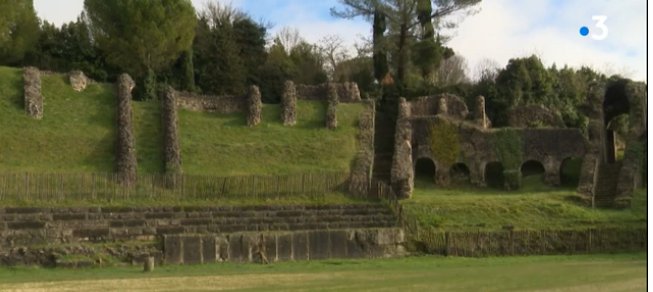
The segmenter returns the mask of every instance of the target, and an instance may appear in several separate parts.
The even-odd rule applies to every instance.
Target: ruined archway
[[[421,158],[416,161],[415,166],[415,185],[431,186],[435,186],[436,165],[431,159],[427,158]]]
[[[451,183],[451,184],[456,185],[466,185],[470,183],[470,171],[468,167],[463,163],[456,163],[451,167],[449,172]]]
[[[491,162],[486,164],[484,172],[484,178],[487,185],[489,187],[501,189],[504,189],[505,180],[504,175],[504,169],[503,165],[499,162]]]
[[[577,187],[579,183],[580,176],[582,163],[582,158],[574,157],[570,157],[563,160],[560,166],[560,185],[564,187]]]
[[[541,162],[534,160],[528,160],[522,164],[520,170],[521,172],[522,182],[526,184],[533,183],[544,183],[544,178],[545,170],[544,166]]]
[[[625,131],[627,131],[627,116],[630,111],[630,105],[628,99],[628,95],[626,92],[626,86],[627,80],[621,79],[613,82],[607,87],[603,105],[605,137],[605,154],[606,162],[613,163],[623,158],[623,152],[625,148]]]

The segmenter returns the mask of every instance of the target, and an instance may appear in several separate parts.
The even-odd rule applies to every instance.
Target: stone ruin
[[[485,99],[481,96],[477,98],[474,111],[470,117],[467,107],[461,98],[450,94],[418,98],[414,101],[400,100],[395,135],[395,145],[390,182],[397,195],[404,198],[410,197],[417,164],[421,161],[432,165],[435,170],[433,178],[436,183],[446,183],[453,178],[453,169],[465,169],[469,183],[479,186],[487,186],[488,168],[495,167],[502,169],[506,187],[515,188],[521,184],[522,168],[527,162],[542,165],[544,182],[553,185],[561,185],[561,166],[571,158],[583,159],[577,191],[587,199],[588,204],[595,206],[611,206],[624,207],[629,205],[633,191],[641,181],[642,175],[644,143],[646,139],[646,84],[628,81],[607,86],[599,84],[593,87],[584,110],[590,121],[586,132],[573,128],[566,128],[563,121],[556,113],[537,105],[520,106],[511,110],[510,128],[491,128],[491,123],[485,112]],[[431,131],[434,123],[449,125],[454,130],[459,143],[459,153],[453,163],[437,160],[441,154],[433,149]],[[624,113],[629,115],[631,124],[625,139],[626,147],[623,161],[615,163],[614,134],[605,128],[611,118]],[[630,106],[620,105],[625,100]],[[514,143],[506,140],[510,136]]]
[[[24,84],[24,96],[25,110],[28,116],[39,120],[43,118],[43,97],[41,93],[41,81],[40,72],[38,68],[32,67],[26,67],[23,72]]]
[[[137,162],[132,122],[132,91],[135,85],[133,79],[127,74],[121,74],[118,79],[118,111],[117,115],[118,133],[118,138],[116,150],[117,171],[119,179],[124,185],[129,186],[134,184],[136,180]]]
[[[348,188],[350,193],[359,196],[367,195],[371,184],[375,150],[374,145],[375,117],[375,103],[371,100],[367,100],[365,103],[365,109],[359,118],[358,127],[359,132],[357,137],[359,149],[352,167]]]
[[[261,95],[260,91],[258,87],[252,84],[249,89],[247,100],[247,125],[250,127],[254,127],[261,123],[262,108],[262,104]]]
[[[297,95],[297,91],[294,82],[290,81],[286,81],[284,85],[284,89],[281,102],[281,118],[284,126],[292,126],[296,124],[296,113]]]
[[[527,128],[549,127],[558,128],[564,128],[565,124],[561,116],[557,113],[541,105],[531,104],[533,105],[523,105],[514,107],[508,111],[508,123],[510,127]]]
[[[339,102],[339,98],[337,88],[335,85],[330,83],[328,84],[328,88],[327,103],[328,101],[326,112],[326,127],[333,130],[337,128],[337,106]]]
[[[353,103],[361,101],[360,92],[357,84],[355,82],[335,83],[330,82],[317,85],[297,85],[296,88],[298,98],[304,100],[328,100],[329,96],[330,86],[334,86],[339,97],[339,101],[345,103]]]
[[[78,70],[74,70],[69,73],[69,81],[74,91],[79,92],[81,92],[85,90],[90,81],[87,77],[82,71]]]
[[[182,174],[180,146],[178,132],[178,119],[176,101],[176,93],[172,87],[168,87],[164,94],[162,111],[164,134],[164,139],[165,169],[167,174]]]

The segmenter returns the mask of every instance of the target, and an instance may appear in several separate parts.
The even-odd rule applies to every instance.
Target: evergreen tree
[[[0,64],[9,65],[16,65],[20,64],[26,54],[34,45],[37,41],[39,36],[39,21],[33,6],[33,0],[0,0],[0,38]]]

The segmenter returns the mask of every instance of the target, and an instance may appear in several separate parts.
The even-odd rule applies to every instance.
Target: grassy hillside
[[[625,227],[629,226],[638,227],[645,227],[647,215],[647,201],[645,189],[636,190],[632,208],[624,210],[591,209],[580,204],[574,190],[570,189],[553,188],[538,184],[537,179],[524,182],[528,185],[518,192],[511,192],[489,189],[466,188],[458,189],[439,189],[431,186],[423,181],[417,182],[413,198],[402,202],[407,215],[418,220],[422,226],[430,226],[444,230],[498,230],[507,225],[512,225],[516,229],[529,229],[533,230],[548,229],[560,229],[598,227]]]
[[[356,121],[363,107],[357,104],[341,104],[338,108],[339,129],[332,131],[324,129],[324,106],[318,102],[299,101],[298,106],[298,124],[294,127],[283,127],[280,122],[279,105],[265,105],[263,111],[263,123],[254,129],[246,127],[244,114],[224,115],[180,111],[180,130],[182,153],[182,166],[185,174],[212,175],[287,174],[314,171],[347,171],[356,151]],[[62,74],[42,76],[42,90],[45,100],[43,120],[37,121],[26,116],[23,109],[22,70],[13,68],[0,67],[0,149],[0,172],[60,172],[67,173],[90,172],[111,172],[114,167],[114,147],[116,139],[115,119],[116,101],[113,84],[92,84],[82,94],[73,91]],[[152,174],[161,173],[163,168],[163,153],[160,109],[157,102],[134,102],[134,129],[140,174]]]

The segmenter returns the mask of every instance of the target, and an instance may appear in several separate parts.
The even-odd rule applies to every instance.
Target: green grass
[[[110,172],[113,168],[113,152],[116,134],[115,125],[115,99],[112,86],[105,84],[91,84],[84,93],[76,93],[68,84],[62,75],[42,75],[42,91],[45,98],[44,105],[44,116],[42,120],[36,120],[28,117],[24,112],[22,70],[4,67],[0,67],[0,138],[0,171],[7,172]]]
[[[636,190],[632,204],[632,208],[623,210],[593,209],[579,203],[579,198],[573,189],[557,188],[548,187],[539,182],[539,177],[528,177],[524,179],[525,185],[518,193],[492,189],[481,189],[470,187],[451,189],[436,188],[423,181],[417,181],[413,197],[402,202],[406,214],[411,218],[415,218],[421,225],[434,227],[443,230],[497,230],[510,224],[516,229],[530,229],[534,230],[551,229],[569,229],[595,227],[640,227],[645,228],[647,220],[647,206],[646,189]]]
[[[225,176],[252,174],[286,174],[306,172],[337,171],[347,172],[356,152],[357,120],[364,106],[358,104],[339,104],[338,109],[338,118],[339,128],[334,131],[329,130],[324,127],[325,106],[320,102],[299,101],[297,105],[298,121],[294,127],[284,127],[280,120],[280,105],[264,105],[262,123],[255,128],[247,128],[244,115],[239,114],[227,115],[219,115],[208,113],[196,113],[180,110],[180,130],[183,166],[184,173]]]
[[[293,127],[284,127],[280,121],[280,105],[264,105],[262,123],[254,129],[246,127],[244,114],[222,115],[211,113],[198,113],[181,110],[179,114],[182,161],[184,174],[222,176],[245,175],[280,175],[313,172],[347,172],[356,152],[357,120],[364,106],[358,104],[339,104],[338,109],[339,128],[333,132],[324,127],[325,105],[321,102],[299,101],[298,106],[298,124]],[[44,117],[41,121],[31,119],[24,113],[22,69],[0,67],[0,150],[0,172],[11,173],[19,172],[52,173],[105,173],[114,171],[114,148],[116,141],[116,101],[114,84],[92,84],[82,93],[74,92],[63,75],[42,75],[42,91],[45,98]],[[163,161],[162,130],[160,109],[158,102],[133,102],[134,132],[140,174],[157,174],[163,172],[164,165]]]
[[[643,291],[646,287],[646,254],[617,254],[616,255],[544,256],[489,258],[466,258],[416,257],[376,260],[339,260],[277,263],[269,265],[239,264],[234,263],[190,266],[170,266],[156,267],[154,272],[145,274],[140,267],[122,267],[73,270],[30,268],[0,268],[0,290],[28,289],[79,291],[172,290],[221,290],[225,289],[279,291],[297,290],[374,291],[476,291],[527,291],[548,289],[560,291]]]

